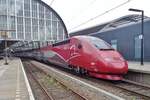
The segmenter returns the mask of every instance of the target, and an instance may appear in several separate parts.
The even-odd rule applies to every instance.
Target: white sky
[[[94,20],[90,21],[90,22],[83,25],[79,27],[75,28],[73,27],[75,27],[98,15],[99,15],[129,0],[54,0],[53,4],[51,6],[60,16],[63,20],[66,25],[67,28],[69,32],[71,32],[83,29],[89,27],[94,26],[98,24],[103,24],[101,23],[107,22],[125,15],[132,14],[139,14],[141,13],[137,13],[129,11],[127,10],[130,8],[132,8],[144,10],[145,15],[150,17],[150,0],[131,0],[126,4],[102,16],[97,18]],[[50,4],[52,0],[41,0],[43,1],[49,5],[51,5]]]

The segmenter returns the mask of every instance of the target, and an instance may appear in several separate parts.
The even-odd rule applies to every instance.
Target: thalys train
[[[24,57],[33,58],[40,61],[49,62],[56,64],[75,71],[76,73],[85,75],[87,74],[90,76],[103,79],[112,80],[121,80],[128,70],[128,65],[126,60],[115,50],[107,43],[103,40],[95,37],[89,36],[75,36],[66,40],[50,45],[40,48],[41,49],[27,50],[23,49],[19,51],[14,52],[15,55],[20,57]]]

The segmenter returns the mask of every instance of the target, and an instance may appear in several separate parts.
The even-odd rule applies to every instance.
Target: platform
[[[28,82],[28,80],[24,71],[24,68],[23,67],[20,59],[15,58],[12,60],[8,60],[9,65],[4,65],[4,60],[0,60],[0,100],[34,100],[33,94],[32,93],[31,88]]]
[[[141,65],[140,62],[129,61],[128,63],[129,69],[129,71],[138,72],[150,74],[150,62],[144,62],[144,65]]]

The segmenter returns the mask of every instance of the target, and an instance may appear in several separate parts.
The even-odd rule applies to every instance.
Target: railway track
[[[29,62],[24,61],[23,63],[28,66],[27,70],[28,70],[32,77],[36,82],[39,86],[43,92],[47,99],[43,99],[46,100],[86,100],[84,97],[73,91],[72,91],[63,85],[63,84],[57,82],[59,81],[55,80],[57,81],[56,83],[61,85],[58,89],[54,89],[54,87],[51,87],[53,89],[48,89],[49,87],[47,87],[40,82],[38,78],[39,76],[35,74],[32,73],[37,73],[37,71],[35,71],[37,70],[41,73],[43,73],[47,76],[49,77],[47,73],[40,69],[36,67],[36,66],[36,65],[33,64]],[[64,91],[62,97],[60,91],[61,91],[63,90],[58,90],[63,86],[63,89],[67,89],[65,90],[70,92],[66,92],[66,95]],[[56,94],[59,94],[57,98]],[[58,93],[53,93],[55,92],[60,92]],[[70,99],[68,98],[71,97]],[[34,69],[36,68],[36,70]]]
[[[43,85],[39,82],[37,78],[33,73],[32,70],[33,72],[32,67],[29,68],[30,65],[28,63],[24,62],[24,65],[29,65],[27,66],[26,66],[26,70],[28,73],[28,74],[34,81],[38,86],[39,88],[42,92],[44,97],[43,98],[47,100],[56,100],[51,96],[53,95],[50,95],[44,85]]]
[[[114,82],[113,86],[114,85],[119,88],[123,89],[127,91],[129,91],[135,94],[139,95],[144,98],[148,100],[150,100],[150,86],[145,85],[131,81],[127,80],[123,79],[125,80],[123,80],[120,82],[116,84]]]
[[[123,91],[128,93],[129,95],[133,95],[138,97],[138,100],[146,100],[150,100],[150,86],[141,84],[139,83],[124,79],[121,81],[114,82],[110,81],[95,79],[96,78],[85,77],[85,79],[92,81],[98,84],[101,83],[106,85],[104,86],[110,86],[115,88],[115,89],[117,88],[123,90],[122,93]],[[140,99],[139,98],[140,96]]]
[[[125,98],[125,99],[129,100],[133,99],[134,100],[150,100],[150,87],[145,85],[140,84],[132,81],[126,80],[125,80],[118,82],[113,83],[115,82],[113,82],[102,80],[97,79],[89,77],[90,76],[85,76],[84,78],[83,76],[79,78],[83,78],[84,81],[89,83],[93,85],[94,86],[99,87],[101,88],[100,84],[101,85],[105,84],[103,85],[105,86],[103,86],[102,85],[102,90],[103,89],[107,91],[107,89],[105,88],[103,88],[103,87],[106,87],[108,88],[108,92],[110,89],[113,89],[114,92],[114,90],[119,92],[114,93],[116,94],[121,93],[120,96],[121,97]],[[82,98],[82,96],[77,93],[77,95],[81,96]],[[96,86],[95,83],[99,85]],[[84,98],[83,96],[83,100],[85,100]],[[35,66],[34,64],[31,65]],[[78,74],[77,77],[79,77]],[[76,76],[75,73],[74,75]],[[69,72],[68,70],[67,72]]]

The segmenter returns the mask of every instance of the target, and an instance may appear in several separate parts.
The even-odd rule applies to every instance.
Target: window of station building
[[[38,16],[37,8],[37,4],[32,4],[32,16],[33,18],[37,18]]]
[[[28,0],[24,0],[24,8],[25,11],[30,11],[30,2],[25,2],[25,1],[29,1]]]
[[[38,40],[38,19],[34,18],[32,20],[32,30],[33,40]]]
[[[37,18],[38,16],[38,9],[37,2],[34,0],[32,0],[32,16],[33,18]]]
[[[39,22],[39,26],[44,26],[44,22],[46,22],[42,19],[40,19]]]
[[[51,40],[52,38],[51,30],[51,26],[46,26],[46,38],[47,40]]]
[[[23,17],[17,17],[17,29],[16,27],[17,33],[17,38],[20,39],[24,39],[24,30],[23,21]]]
[[[33,18],[37,18],[38,17],[38,13],[36,11],[32,11],[32,16]]]
[[[42,19],[40,19],[39,22],[39,28],[40,40],[45,40],[45,25],[44,27],[45,21]]]
[[[23,24],[17,24],[17,38],[20,39],[24,39],[24,32],[23,34],[24,31]]]
[[[25,18],[25,25],[30,25],[31,27],[31,19],[29,18]]]
[[[42,12],[40,13],[39,11],[39,17],[40,19],[44,19],[44,13]]]
[[[52,13],[52,20],[54,21],[58,21],[58,20],[55,14]]]
[[[38,32],[32,32],[33,38],[33,40],[38,40]]]
[[[6,1],[8,2],[8,15],[13,16],[15,16],[15,0],[10,0]]]
[[[17,24],[21,25],[22,24],[23,26],[23,17],[17,17]]]
[[[30,0],[24,0],[24,3],[28,4],[27,3],[29,4],[30,2]]]
[[[31,40],[31,33],[27,32],[25,34],[25,39],[27,40]]]
[[[17,16],[18,16],[22,17],[23,15],[23,0],[16,0],[16,12]]]
[[[27,25],[25,25],[25,33],[31,33],[31,26]],[[27,37],[29,37],[28,35]]]
[[[45,33],[44,28],[45,27],[41,26],[39,28],[40,40],[45,40]]]
[[[136,36],[134,39],[135,46],[134,44],[135,51],[135,55],[134,53],[136,59],[142,58],[141,57],[141,40],[139,36]],[[143,49],[143,51],[144,51],[144,50]]]
[[[7,29],[7,16],[3,15],[2,15],[0,17],[0,29],[2,30],[3,29]]]
[[[29,18],[25,18],[25,39],[30,40],[31,40],[31,19]]]
[[[31,33],[31,26],[25,26],[25,33]],[[30,36],[26,36],[26,37],[31,38],[31,34]]]
[[[38,26],[38,19],[34,18],[32,20],[32,25],[34,26]]]
[[[11,39],[15,39],[16,37],[16,31],[12,32],[8,32],[12,35],[10,35]]]
[[[16,25],[15,18],[16,17],[12,16],[7,18],[9,19],[8,28],[10,30],[15,30],[12,32],[8,32],[10,33],[10,37],[11,39],[15,39],[16,37]]]
[[[53,12],[49,11],[50,10],[46,8],[45,13],[46,19],[47,19],[51,20],[52,18],[52,13]]]
[[[7,5],[6,0],[0,0],[0,15],[7,15]]]
[[[30,0],[24,0],[24,16],[26,17],[30,17]]]
[[[117,40],[111,40],[111,45],[116,51],[117,49]]]
[[[17,35],[18,39],[24,39],[24,33],[22,32],[17,32]],[[17,31],[18,31],[18,30],[17,29]]]
[[[52,31],[53,39],[56,40],[57,40],[57,21],[52,21]]]
[[[33,40],[38,40],[38,26],[34,25],[33,24],[32,29]]]
[[[59,21],[58,23],[58,36],[60,40],[61,40],[65,39],[63,37],[63,33],[64,35],[63,30],[64,30],[61,23]]]
[[[23,16],[23,0],[16,0],[16,10],[17,16]]]
[[[40,4],[39,5],[39,18],[42,19],[43,18],[44,20],[44,6]]]
[[[37,1],[34,0],[31,0],[31,3],[32,3],[32,8],[33,6],[36,6],[36,9],[34,9],[34,10],[37,10]],[[32,10],[33,10],[33,9]]]
[[[25,17],[30,17],[30,11],[26,10],[24,12]]]
[[[38,40],[38,19],[34,18],[32,20],[32,34],[33,40]]]
[[[17,25],[17,31],[18,33],[21,32],[23,33],[23,25]]]
[[[45,27],[46,31],[46,38],[47,40],[51,40],[52,38],[52,33],[51,35],[52,31],[52,21],[50,20],[46,20],[46,29]]]

